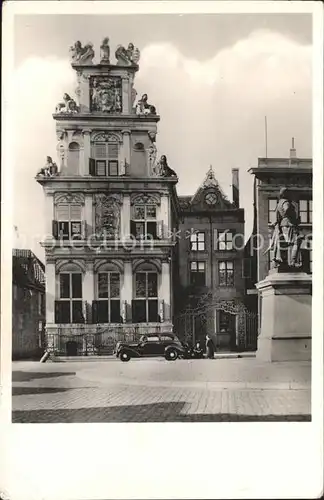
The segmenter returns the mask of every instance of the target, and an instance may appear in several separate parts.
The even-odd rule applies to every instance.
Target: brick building
[[[179,313],[179,318],[177,327],[179,331],[186,327],[189,335],[197,340],[204,338],[206,333],[213,336],[218,349],[235,350],[238,346],[239,341],[235,310],[240,303],[243,307],[245,286],[242,270],[244,242],[244,209],[239,207],[239,178],[237,169],[232,170],[233,202],[229,201],[224,194],[211,167],[204,181],[193,196],[180,196],[179,230],[181,235],[179,241],[179,271],[180,291],[177,306]],[[190,310],[196,310],[191,316]],[[189,317],[189,325],[186,324]]]
[[[245,247],[245,268],[247,299],[248,305],[251,310],[260,312],[260,305],[255,284],[266,277],[271,266],[272,252],[266,252],[269,245],[275,221],[275,213],[280,187],[288,187],[298,208],[300,220],[300,229],[305,236],[301,251],[301,263],[305,272],[312,273],[312,159],[297,157],[293,139],[289,158],[259,158],[257,167],[250,168],[249,172],[254,175],[254,221],[252,234]]]
[[[12,359],[39,357],[43,353],[45,342],[44,334],[45,320],[45,284],[44,265],[30,250],[13,249],[12,262],[13,267],[12,298]]]

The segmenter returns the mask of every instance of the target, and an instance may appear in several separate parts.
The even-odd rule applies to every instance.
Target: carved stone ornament
[[[110,64],[110,55],[109,38],[107,37],[105,37],[102,42],[101,46],[100,47],[100,64]]]
[[[127,66],[134,65],[136,66],[138,64],[140,57],[140,52],[138,48],[134,47],[134,43],[129,43],[127,49],[122,45],[118,45],[115,52],[115,56],[117,60],[117,65]]]
[[[177,176],[176,172],[170,168],[167,162],[167,157],[163,154],[160,159],[154,167],[154,172],[153,170],[154,175],[165,177],[172,177]]]
[[[131,205],[137,204],[136,205],[142,204],[147,205],[145,204],[154,205],[160,205],[161,199],[160,200],[160,195],[156,193],[144,194],[146,193],[140,193],[136,194],[132,194],[130,200]]]
[[[56,107],[55,109],[55,113],[64,113],[69,114],[78,113],[79,111],[79,107],[76,103],[76,101],[69,96],[66,92],[63,96],[63,102],[59,102]]]
[[[152,143],[147,150],[148,160],[149,172],[153,175],[158,175],[156,168],[157,149],[154,143]]]
[[[147,94],[143,94],[141,98],[138,101],[135,108],[135,111],[137,115],[156,115],[156,107],[148,103],[148,96]]]
[[[106,132],[102,131],[100,132],[96,132],[91,135],[91,142],[107,142],[112,143],[110,142],[122,143],[122,137],[118,134],[110,132]]]
[[[50,177],[52,177],[58,175],[58,169],[57,165],[52,159],[50,156],[47,156],[45,166],[38,171],[37,176]]]
[[[80,193],[74,193],[56,192],[54,196],[54,205],[56,205],[62,203],[73,204],[84,205],[85,203],[85,198],[84,194]]]
[[[83,47],[80,41],[76,41],[74,45],[70,47],[70,52],[71,60],[72,64],[79,64],[86,65],[93,64],[93,60],[95,53],[93,49],[93,44],[89,42]]]
[[[118,77],[97,76],[99,77],[92,77],[90,81],[90,103],[91,111],[95,112],[114,113],[122,113],[122,79]]]
[[[115,239],[119,233],[120,225],[121,197],[117,195],[108,195],[101,193],[103,194],[96,194],[94,198],[95,210],[95,232],[98,237],[103,237],[109,239]]]

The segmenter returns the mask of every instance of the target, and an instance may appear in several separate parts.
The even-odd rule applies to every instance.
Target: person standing
[[[212,339],[207,333],[206,338],[206,354],[207,358],[212,359],[214,358],[214,354],[215,350],[214,344]]]

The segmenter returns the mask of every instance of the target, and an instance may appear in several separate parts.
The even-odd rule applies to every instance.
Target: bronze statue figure
[[[268,250],[273,250],[274,252],[273,258],[274,266],[278,268],[283,267],[293,269],[300,268],[300,250],[302,241],[304,237],[299,230],[299,220],[298,211],[296,205],[292,200],[290,192],[287,188],[281,188],[279,195],[279,200],[276,209],[276,221],[271,241]]]

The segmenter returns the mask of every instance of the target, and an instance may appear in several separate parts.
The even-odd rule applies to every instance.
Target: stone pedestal
[[[312,283],[311,276],[302,272],[286,272],[270,271],[267,277],[256,285],[261,297],[261,329],[258,340],[257,359],[261,361],[275,362],[284,361],[305,361],[311,360],[311,329]]]

